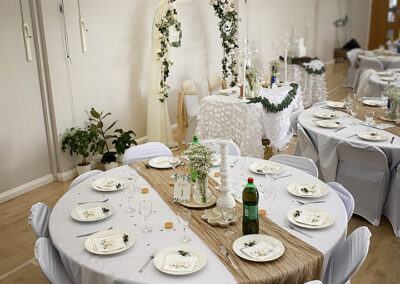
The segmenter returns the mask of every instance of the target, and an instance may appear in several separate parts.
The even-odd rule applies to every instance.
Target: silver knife
[[[293,226],[289,225],[289,228],[308,237],[311,238],[313,238],[313,236],[304,232],[300,230],[299,230]]]
[[[226,257],[230,262],[233,267],[237,270],[239,269],[237,265],[234,262],[229,255],[228,251],[227,250],[224,246],[220,246],[221,251]]]
[[[92,235],[98,232],[101,232],[99,231],[96,231],[88,233],[84,234],[78,235],[75,237],[79,238]],[[106,229],[109,230],[113,229],[113,226],[112,226],[108,228]]]
[[[347,127],[342,127],[334,131],[335,132],[341,131],[341,130],[346,128]]]
[[[141,273],[143,272],[148,265],[151,260],[154,259],[155,255],[155,252],[153,252],[148,258],[144,265],[143,265],[139,271]]]

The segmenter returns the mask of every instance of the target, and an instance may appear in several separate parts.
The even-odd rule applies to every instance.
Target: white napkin
[[[295,217],[296,222],[301,223],[308,225],[315,226],[319,226],[323,225],[326,221],[327,220],[327,216],[325,214],[321,213],[311,212],[302,210],[299,216]]]
[[[165,159],[161,160],[156,160],[155,163],[157,166],[164,167],[168,167],[170,166],[169,159]]]
[[[112,191],[112,190],[116,190],[118,189],[117,187],[119,183],[121,187],[118,188],[120,188],[124,186],[124,181],[117,178],[111,177],[106,177],[99,185],[98,183],[98,187],[104,189]]]
[[[275,247],[268,243],[263,241],[259,242],[253,246],[245,248],[242,248],[241,251],[251,257],[260,260],[264,260],[269,258],[273,256],[279,252],[279,248]]]
[[[75,211],[78,216],[81,220],[94,220],[102,217],[106,215],[100,206],[95,206],[97,207],[88,208],[84,209],[79,207],[75,208]]]
[[[308,184],[304,185],[297,185],[295,188],[298,194],[304,196],[312,196],[321,194],[322,192],[318,185],[316,184]],[[308,192],[304,191],[301,190],[305,188]]]
[[[278,172],[281,168],[278,166],[271,165],[267,164],[263,165],[259,165],[256,170],[258,172],[262,172],[263,174],[268,173],[273,173]]]
[[[103,236],[92,237],[93,246],[96,251],[101,252],[108,252],[121,249],[127,246],[126,245],[125,243],[124,243],[122,234],[114,234],[116,235],[105,236],[101,237]]]
[[[239,88],[237,87],[231,87],[233,88],[224,89],[219,91],[220,94],[226,94],[235,93],[239,91]]]
[[[163,270],[167,271],[180,272],[187,272],[194,271],[194,269],[197,263],[197,256],[193,255],[183,256],[179,254],[175,253],[170,253],[165,256]]]

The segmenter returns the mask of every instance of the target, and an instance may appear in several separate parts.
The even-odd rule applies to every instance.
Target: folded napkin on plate
[[[100,218],[106,215],[106,213],[104,213],[102,207],[98,206],[95,207],[83,209],[81,208],[76,208],[75,211],[79,218],[83,220],[92,220]]]
[[[318,195],[322,193],[321,189],[319,188],[317,184],[307,184],[305,185],[298,185],[295,187],[298,194],[304,196],[311,196]]]
[[[251,257],[256,259],[261,260],[267,259],[272,257],[279,252],[279,247],[274,246],[266,242],[262,241],[261,241],[256,244],[250,247],[242,248],[241,251],[247,255]]]
[[[166,167],[170,166],[169,159],[164,159],[162,160],[155,160],[154,164],[155,163],[158,166],[162,167]]]
[[[165,256],[163,270],[167,271],[180,272],[187,272],[194,271],[194,269],[197,263],[197,256],[191,255],[184,256],[174,253],[170,253]]]
[[[276,172],[280,170],[280,167],[279,166],[267,165],[262,165],[258,166],[256,170],[257,172],[265,174],[266,173],[271,172],[273,172],[271,173]]]
[[[219,91],[220,94],[227,94],[237,92],[239,91],[239,88],[237,87],[231,87],[233,88],[224,89]]]
[[[295,217],[295,221],[299,223],[306,224],[306,225],[319,226],[323,225],[326,221],[327,220],[327,216],[325,214],[321,213],[310,212],[306,211],[302,211],[299,216]]]
[[[100,236],[92,237],[93,246],[96,251],[101,252],[108,252],[121,249],[125,247],[126,247],[126,245],[123,239],[123,235],[121,234],[116,234],[114,235],[104,236]]]
[[[98,187],[109,190],[116,190],[124,186],[124,181],[117,178],[112,177],[108,177],[104,179],[104,181],[99,184]]]

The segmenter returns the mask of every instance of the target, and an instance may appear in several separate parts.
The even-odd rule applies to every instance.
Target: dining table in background
[[[400,54],[393,53],[389,52],[376,51],[374,52],[361,52],[357,54],[357,61],[358,63],[365,58],[374,58],[378,60],[382,65],[384,70],[388,69],[389,67],[392,63],[400,61]]]
[[[371,96],[375,97],[379,97],[381,96],[381,92],[388,86],[392,85],[400,87],[400,76],[399,69],[388,69],[384,72],[390,72],[391,74],[387,76],[382,76],[380,72],[374,74],[369,77],[368,82],[372,92]],[[392,81],[385,80],[385,77],[391,77],[395,79]]]

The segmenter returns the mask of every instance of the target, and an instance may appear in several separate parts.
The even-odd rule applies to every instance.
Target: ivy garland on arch
[[[289,85],[293,88],[288,92],[288,94],[282,101],[282,102],[277,105],[274,104],[270,102],[267,98],[263,97],[261,97],[251,98],[248,104],[253,103],[261,103],[263,106],[265,111],[268,112],[276,113],[281,111],[285,109],[290,105],[297,94],[297,90],[299,85],[296,83],[292,83]]]
[[[173,61],[169,60],[168,55],[169,47],[173,47],[177,48],[181,46],[182,35],[181,24],[178,20],[176,8],[175,4],[176,0],[168,0],[167,6],[164,17],[161,18],[155,25],[159,32],[159,38],[161,46],[160,50],[157,53],[158,59],[161,63],[161,73],[159,99],[161,103],[164,103],[168,97],[168,91],[171,87],[167,84],[167,80],[169,76],[169,67],[173,65]],[[172,28],[180,35],[177,41],[171,41],[170,37],[170,33]]]
[[[224,56],[222,60],[222,71],[223,77],[226,81],[230,75],[231,77],[231,81],[230,85],[231,87],[235,86],[238,82],[238,73],[236,69],[237,62],[235,54],[235,49],[239,47],[237,41],[238,43],[238,22],[239,24],[238,14],[235,9],[235,5],[228,0],[211,0],[209,4],[213,6],[215,13],[218,17],[220,21],[219,24],[220,36],[222,40],[222,44],[224,51]]]

